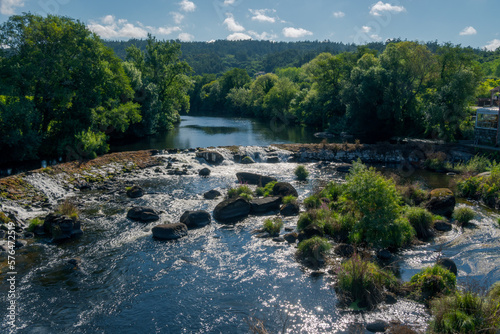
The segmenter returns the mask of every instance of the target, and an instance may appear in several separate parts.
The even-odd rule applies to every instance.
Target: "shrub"
[[[263,225],[263,229],[272,236],[277,236],[281,230],[283,226],[283,222],[281,218],[276,217],[276,218],[271,219],[269,218],[264,221]]]
[[[301,213],[298,219],[297,224],[297,230],[300,231],[304,229],[313,223],[316,217],[312,211],[308,211],[308,212]]]
[[[255,195],[258,197],[260,197],[264,196],[264,188],[262,187],[257,187],[255,191]]]
[[[499,305],[491,302],[480,296],[471,292],[455,292],[455,294],[434,300],[431,304],[431,313],[435,316],[430,326],[432,333],[445,333],[449,334],[462,333],[480,333],[495,334],[500,328],[500,318]]]
[[[67,216],[75,220],[78,219],[79,215],[79,211],[75,205],[75,204],[68,200],[63,201],[58,207],[56,211],[59,214]]]
[[[400,185],[396,187],[406,205],[417,206],[429,198],[429,192],[421,188],[421,186],[413,184],[408,184],[404,185]]]
[[[354,254],[353,256],[342,264],[338,273],[338,278],[337,289],[340,298],[344,303],[349,304],[353,307],[358,307],[371,309],[383,300],[384,290],[386,288],[393,289],[397,284],[397,280],[393,274],[387,271],[382,270],[376,264],[361,258],[358,254]]]
[[[348,237],[354,226],[356,222],[355,218],[352,214],[346,213],[348,214],[335,214],[332,218],[325,223],[324,228],[324,232],[328,235],[334,237],[336,241],[340,242],[344,242],[348,241]]]
[[[476,174],[484,172],[490,169],[492,165],[492,162],[487,158],[483,156],[476,155],[466,163],[461,163],[455,164],[454,169],[462,173],[472,174]]]
[[[320,199],[321,198],[327,198],[330,202],[334,202],[338,200],[339,198],[343,193],[345,188],[344,184],[333,182],[331,182],[327,184],[327,185],[319,194]]]
[[[230,198],[241,197],[247,200],[251,200],[253,198],[252,194],[252,190],[246,185],[242,185],[244,186],[240,186],[237,188],[232,188],[228,190],[228,192],[227,197]]]
[[[457,208],[455,208],[453,214],[453,218],[457,220],[461,225],[465,225],[469,223],[474,217],[475,215],[474,211],[470,208],[465,206],[461,206]]]
[[[481,184],[481,178],[475,177],[470,177],[458,182],[457,187],[459,196],[467,198],[471,198],[475,199],[479,197],[480,195],[479,189]]]
[[[418,300],[423,301],[427,301],[440,295],[447,295],[454,291],[456,283],[456,276],[448,270],[437,264],[432,267],[428,267],[423,269],[412,277],[408,285],[412,291],[412,295]]]
[[[317,236],[312,237],[312,238],[301,241],[298,245],[298,251],[301,256],[305,258],[313,258],[317,260],[321,259],[325,252],[331,249],[331,245],[326,238],[324,238]]]
[[[89,130],[78,133],[75,137],[76,142],[82,149],[84,156],[90,159],[96,158],[98,154],[102,154],[107,152],[109,150],[109,146],[106,141],[107,139],[106,134],[102,132],[95,132],[89,129]]]
[[[431,228],[433,224],[433,217],[431,213],[425,209],[417,207],[411,207],[406,210],[405,215],[412,226],[416,232],[417,237],[420,239],[426,239],[432,236]]]
[[[4,212],[0,212],[0,223],[5,224],[9,223],[10,222],[10,218],[7,217]]]
[[[309,175],[309,173],[307,169],[302,165],[298,165],[295,170],[294,173],[296,176],[298,180],[302,181],[306,180]]]
[[[445,168],[446,154],[443,152],[438,152],[434,153],[430,153],[424,163],[424,165],[427,169],[434,170],[442,170]]]
[[[287,204],[292,203],[297,204],[297,197],[293,196],[294,195],[291,195],[283,197],[282,202],[283,204]]]
[[[350,175],[346,177],[347,181],[345,186],[345,190],[340,200],[346,202],[361,218],[354,227],[354,232],[352,236],[357,243],[365,242],[377,248],[384,248],[391,247],[398,248],[408,243],[414,235],[413,229],[407,220],[400,218],[401,206],[400,208],[401,197],[397,191],[393,181],[386,179],[372,168],[368,168],[360,162],[354,162]]]
[[[487,296],[490,300],[499,302],[500,304],[500,281],[498,281],[489,289],[488,294]]]
[[[309,196],[304,200],[304,206],[308,209],[315,209],[319,208],[322,204],[322,202],[318,195],[316,194]]]
[[[29,225],[27,229],[29,232],[33,232],[36,227],[40,225],[43,225],[44,221],[39,218],[34,218],[29,221]]]
[[[258,187],[256,190],[256,196],[261,196],[268,197],[273,195],[273,188],[277,181],[273,181],[268,183],[267,183],[265,187]]]

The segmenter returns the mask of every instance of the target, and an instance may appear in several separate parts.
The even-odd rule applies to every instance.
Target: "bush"
[[[420,239],[426,239],[433,236],[431,230],[433,223],[433,217],[431,213],[425,209],[417,207],[411,207],[406,210],[405,215],[408,220],[416,232],[417,237]]]
[[[82,148],[82,154],[87,158],[92,159],[96,158],[98,154],[102,154],[107,152],[109,150],[109,146],[106,141],[106,134],[102,132],[94,132],[90,130],[79,132],[75,137],[76,142],[78,146]]]
[[[58,207],[56,211],[56,213],[67,216],[75,220],[78,219],[79,215],[79,211],[75,205],[75,204],[68,200],[63,201]]]
[[[276,217],[276,218],[271,219],[269,218],[264,221],[263,226],[264,231],[268,233],[272,236],[277,236],[281,230],[283,226],[283,222],[281,218]]]
[[[33,232],[36,227],[40,225],[43,225],[44,221],[39,218],[34,218],[30,220],[29,223],[27,230],[27,231],[32,232]]]
[[[282,202],[284,204],[291,204],[289,203],[297,204],[297,197],[293,196],[294,195],[291,195],[283,197]]]
[[[317,236],[312,237],[312,238],[301,241],[298,245],[298,252],[302,257],[307,258],[313,258],[317,260],[321,259],[325,252],[331,249],[331,245],[326,238],[324,238]]]
[[[241,186],[237,187],[239,188],[232,188],[228,190],[227,198],[231,198],[240,197],[245,199],[249,201],[253,198],[252,194],[253,194],[251,189],[248,186],[245,185]]]
[[[265,187],[258,187],[256,190],[256,196],[261,196],[266,197],[273,196],[273,188],[277,181],[273,181],[268,183],[267,183]]]
[[[498,282],[497,282],[489,289],[487,297],[491,300],[500,303],[500,281]]]
[[[434,300],[431,304],[431,313],[435,316],[430,326],[432,333],[444,333],[448,334],[463,333],[480,333],[495,334],[500,328],[500,318],[499,305],[494,303],[476,294],[469,292],[456,292],[452,295]]]
[[[333,182],[331,182],[327,184],[327,186],[319,193],[319,197],[328,199],[331,202],[336,202],[340,197],[343,193],[345,188],[344,184]]]
[[[306,180],[309,175],[309,173],[307,169],[302,165],[298,165],[295,170],[294,173],[296,176],[298,180],[302,181]]]
[[[355,217],[351,214],[348,213],[344,214],[334,214],[332,218],[327,221],[324,226],[324,232],[328,235],[334,238],[339,242],[344,242],[348,241],[348,237],[352,230],[356,222]]]
[[[400,208],[401,197],[397,191],[393,181],[386,179],[372,168],[368,168],[359,162],[354,162],[351,172],[346,178],[345,190],[341,198],[341,200],[354,210],[361,218],[354,227],[353,241],[359,243],[363,242],[371,245],[377,248],[385,248],[389,247],[398,248],[408,243],[412,238],[414,234],[413,229],[407,220],[400,217],[401,207]]]
[[[453,218],[457,220],[461,225],[465,225],[469,223],[475,216],[475,215],[474,211],[470,208],[465,206],[461,206],[457,208],[455,208],[453,214]]]
[[[476,174],[484,172],[490,169],[493,163],[487,158],[483,156],[476,155],[466,163],[458,163],[452,168],[461,173],[472,174]]]
[[[405,204],[412,206],[417,206],[429,198],[429,192],[423,189],[418,185],[412,184],[403,185],[397,186],[398,191],[402,197]]]
[[[443,152],[438,152],[434,153],[430,153],[424,163],[425,168],[436,171],[445,169],[446,154]]]
[[[479,189],[481,184],[481,178],[475,177],[470,177],[468,178],[458,182],[457,187],[459,196],[467,198],[477,199],[480,195]]]
[[[382,270],[376,264],[361,258],[358,254],[354,254],[353,256],[342,264],[338,273],[338,278],[337,289],[340,299],[345,303],[350,305],[355,308],[372,308],[383,300],[385,288],[391,289],[395,288],[397,284],[397,280],[393,274],[387,271]]]
[[[304,201],[304,206],[308,209],[316,209],[320,207],[323,203],[317,194],[313,194],[315,195],[308,196]]]
[[[297,224],[297,230],[300,231],[304,229],[313,223],[316,217],[312,211],[308,211],[308,212],[301,213],[298,219]]]
[[[423,269],[412,277],[408,285],[412,291],[412,295],[418,300],[423,301],[427,301],[440,295],[448,295],[454,291],[456,283],[456,276],[448,270],[437,264],[432,267],[428,267]]]

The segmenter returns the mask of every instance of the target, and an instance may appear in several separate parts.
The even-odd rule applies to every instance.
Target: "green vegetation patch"
[[[283,226],[283,221],[280,217],[276,217],[274,218],[269,218],[264,221],[263,226],[264,231],[268,233],[272,236],[278,236]]]
[[[442,295],[447,295],[451,293],[455,290],[456,280],[456,276],[448,270],[437,264],[432,267],[428,267],[423,269],[418,273],[413,276],[407,286],[412,290],[412,296],[418,300],[428,302],[429,300]]]
[[[295,176],[296,176],[299,181],[304,181],[308,178],[309,174],[309,172],[306,168],[306,167],[302,165],[298,165],[294,171]]]

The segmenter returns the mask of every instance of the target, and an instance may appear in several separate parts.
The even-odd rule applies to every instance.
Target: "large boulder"
[[[298,215],[300,211],[300,207],[299,206],[297,203],[287,203],[280,208],[280,214],[283,216],[294,216]]]
[[[81,221],[67,216],[55,213],[51,213],[45,217],[43,226],[45,233],[51,236],[53,241],[62,241],[68,239],[75,238],[80,236],[84,233],[81,229]]]
[[[203,152],[198,152],[196,153],[196,157],[205,159],[206,162],[211,163],[216,165],[220,164],[224,161],[224,157],[219,153],[214,151],[201,151]]]
[[[211,200],[222,195],[219,191],[215,190],[211,190],[203,194],[205,199],[207,199]]]
[[[279,210],[280,209],[280,205],[282,201],[281,197],[267,197],[263,198],[260,198],[254,199],[250,201],[251,209],[251,213],[254,214],[266,214],[275,212]]]
[[[128,189],[127,190],[127,196],[131,198],[138,198],[143,196],[144,194],[144,192],[142,188],[136,185],[135,185]]]
[[[456,265],[454,261],[448,258],[441,258],[437,260],[437,264],[453,273],[456,277],[458,274],[458,270]]]
[[[133,207],[133,208],[129,210],[126,217],[132,220],[146,223],[155,221],[159,220],[159,216],[157,212],[151,208],[145,207]]]
[[[447,217],[451,217],[453,213],[456,202],[455,197],[453,193],[450,189],[446,188],[438,188],[440,189],[435,189],[430,192],[430,200],[426,203],[425,208],[432,213],[436,215],[439,215]]]
[[[208,168],[204,168],[202,169],[198,172],[200,176],[206,177],[210,175],[211,174],[211,170]]]
[[[153,237],[162,240],[173,240],[178,239],[187,235],[188,229],[186,225],[181,223],[175,223],[173,224],[168,224],[158,225],[153,227],[152,231]]]
[[[244,218],[250,213],[251,207],[250,203],[246,200],[242,198],[231,198],[223,201],[216,206],[213,212],[213,215],[216,220],[222,223],[231,223]]]
[[[277,182],[277,179],[273,177],[265,176],[257,174],[245,172],[240,172],[236,174],[238,181],[243,184],[257,185],[263,187],[269,183],[272,182]]]
[[[188,227],[188,229],[196,228],[200,228],[210,224],[211,220],[211,216],[208,212],[201,210],[197,210],[199,211],[185,211],[183,215],[180,218],[180,222],[184,224]]]
[[[296,189],[289,183],[285,182],[279,182],[274,185],[273,190],[273,195],[277,196],[284,197],[291,195],[295,197],[298,197],[298,193]]]

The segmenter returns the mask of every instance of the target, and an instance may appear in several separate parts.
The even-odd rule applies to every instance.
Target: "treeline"
[[[478,85],[483,73],[472,49],[446,44],[437,47],[434,54],[426,45],[408,41],[389,43],[381,53],[367,47],[358,47],[357,51],[338,54],[323,53],[301,67],[282,68],[252,79],[244,69],[231,69],[218,78],[210,74],[195,77],[191,92],[191,113],[208,114],[212,113],[272,119],[276,118],[328,130],[334,133],[347,132],[360,139],[373,141],[386,139],[395,136],[420,136],[453,140],[464,136],[471,126],[468,106],[475,98]]]
[[[161,42],[150,36],[143,50],[132,46],[127,49],[127,61],[123,61],[82,23],[69,18],[49,15],[45,18],[37,15],[26,14],[22,16],[13,16],[0,26],[0,107],[0,161],[20,161],[46,157],[64,157],[68,159],[92,158],[109,150],[108,140],[125,136],[146,136],[172,127],[179,119],[179,111],[189,109],[189,98],[187,94],[191,81],[187,75],[191,68],[180,59],[180,45],[168,42]]]

